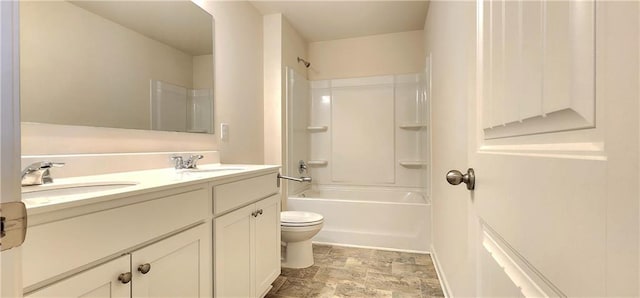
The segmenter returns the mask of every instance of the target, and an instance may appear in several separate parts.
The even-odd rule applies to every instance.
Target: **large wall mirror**
[[[20,1],[20,53],[21,113],[22,121],[54,124],[203,133],[213,133],[213,45],[214,25],[212,16],[190,1]]]

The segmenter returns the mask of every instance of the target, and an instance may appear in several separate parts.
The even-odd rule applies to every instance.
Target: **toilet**
[[[283,254],[282,267],[289,268],[305,268],[313,265],[314,263],[311,239],[320,231],[323,225],[323,216],[317,213],[300,211],[283,211],[281,214],[281,239],[285,244],[285,251]]]

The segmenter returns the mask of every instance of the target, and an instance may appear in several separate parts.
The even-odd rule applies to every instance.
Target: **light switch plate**
[[[229,124],[227,123],[221,123],[220,132],[220,137],[222,141],[227,141],[229,137],[228,135],[229,133]]]

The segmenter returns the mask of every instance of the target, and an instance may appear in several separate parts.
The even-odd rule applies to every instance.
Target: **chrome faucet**
[[[40,185],[53,182],[53,178],[51,177],[49,169],[53,167],[61,167],[65,165],[65,163],[58,163],[45,161],[43,162],[37,162],[30,165],[23,170],[21,176],[21,185],[23,186]]]
[[[174,161],[174,165],[175,169],[196,169],[198,160],[199,160],[205,157],[202,155],[192,155],[186,160],[181,156],[173,156],[170,158]]]

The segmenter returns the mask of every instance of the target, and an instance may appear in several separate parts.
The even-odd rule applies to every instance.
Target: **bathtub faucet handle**
[[[280,187],[280,179],[285,179],[294,181],[299,182],[312,182],[312,178],[310,177],[302,177],[298,178],[286,176],[284,176],[279,173],[278,172],[277,179],[277,186]]]

